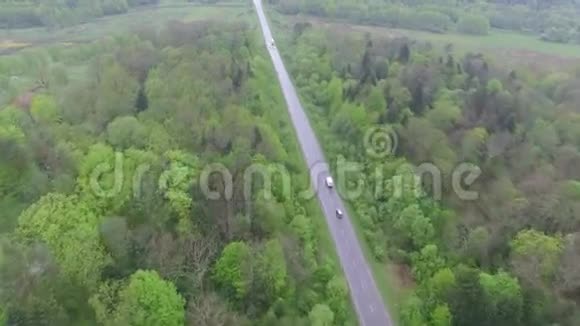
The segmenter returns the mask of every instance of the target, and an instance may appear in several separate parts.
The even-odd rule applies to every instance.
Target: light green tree
[[[312,326],[330,326],[334,325],[334,313],[327,305],[323,304],[316,304],[312,309],[309,314],[309,319]]]
[[[131,276],[126,285],[116,284],[106,284],[102,286],[98,294],[89,300],[95,310],[98,320],[101,324],[109,326],[156,326],[160,325],[181,326],[185,324],[185,301],[171,282],[164,280],[154,271],[147,271],[139,270]]]
[[[30,113],[35,121],[41,123],[45,123],[49,124],[57,122],[61,119],[61,115],[55,100],[52,96],[42,94],[34,97],[31,104],[30,109]]]
[[[98,229],[100,219],[88,205],[77,197],[69,197],[59,194],[48,194],[24,211],[19,218],[18,234],[27,241],[39,240],[45,242],[51,250],[64,274],[76,283],[92,288],[96,286],[103,268],[111,261],[100,241]]]
[[[515,273],[526,282],[539,286],[550,280],[557,268],[560,256],[563,250],[563,242],[562,238],[554,236],[550,236],[535,230],[524,230],[519,232],[511,242],[510,246],[512,250],[511,255],[511,262]]]
[[[448,130],[454,126],[459,120],[461,116],[461,109],[453,102],[449,96],[443,96],[435,102],[433,109],[426,113],[426,119],[430,121],[433,125],[439,129],[444,130]]]
[[[423,301],[415,295],[412,295],[406,300],[401,307],[400,318],[402,325],[411,326],[424,326],[426,323],[426,319],[422,311]]]
[[[374,114],[379,114],[383,113],[386,109],[387,104],[383,93],[383,89],[379,86],[374,86],[371,90],[366,102],[366,109],[370,112]]]
[[[480,162],[483,157],[483,155],[488,135],[487,131],[484,128],[478,127],[467,132],[462,142],[462,152],[465,159],[475,163]]]
[[[197,157],[182,151],[170,151],[165,154],[166,159],[169,160],[169,168],[164,171],[160,177],[159,182],[159,189],[169,201],[170,206],[178,216],[178,230],[185,234],[192,231],[193,226],[190,216],[193,203],[191,196],[191,188],[196,181],[198,176],[198,161]]]
[[[439,254],[437,246],[432,244],[430,244],[422,248],[420,252],[412,254],[413,268],[413,273],[418,280],[421,281],[429,279],[432,276],[438,271],[445,266],[445,262]]]
[[[522,321],[524,302],[520,286],[518,280],[505,272],[501,271],[494,275],[483,273],[480,274],[480,283],[486,296],[487,310],[489,318],[494,325],[520,325]]]
[[[232,299],[241,300],[247,295],[250,289],[252,280],[251,268],[253,263],[251,248],[245,242],[232,242],[225,247],[215,266],[213,274],[213,279],[219,287],[223,289]]]
[[[265,245],[261,253],[257,263],[258,264],[256,273],[257,278],[261,281],[263,287],[266,289],[267,295],[272,301],[282,296],[285,289],[286,289],[288,280],[288,275],[286,263],[282,246],[278,240],[270,240]]]
[[[452,315],[447,305],[438,305],[431,313],[431,321],[430,325],[435,326],[449,326],[453,325],[452,320]]]

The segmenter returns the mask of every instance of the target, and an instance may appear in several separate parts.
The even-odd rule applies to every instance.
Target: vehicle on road
[[[271,47],[275,47],[275,42],[273,38],[272,38],[270,42]]]
[[[333,177],[328,176],[327,178],[326,176],[325,182],[327,187],[329,188],[333,188],[334,186],[334,182],[332,178]]]
[[[337,209],[336,210],[336,214],[337,218],[342,219],[344,215],[342,211],[343,210]]]

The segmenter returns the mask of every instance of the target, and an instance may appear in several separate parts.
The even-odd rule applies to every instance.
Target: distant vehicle
[[[273,47],[275,47],[275,42],[273,38],[272,38],[270,42],[270,45]]]
[[[328,176],[329,177],[326,177],[325,181],[326,185],[328,188],[332,188],[334,187],[334,183],[332,177]]]
[[[342,211],[340,209],[336,209],[336,214],[337,218],[342,219],[344,215]]]

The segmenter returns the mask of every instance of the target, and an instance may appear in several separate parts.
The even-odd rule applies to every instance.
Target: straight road
[[[298,96],[276,47],[271,44],[273,37],[263,10],[261,0],[253,0],[255,5],[265,42],[274,65],[297,136],[305,159],[311,170],[311,179],[312,185],[317,192],[317,196],[329,227],[341,264],[349,286],[351,298],[354,303],[360,325],[365,326],[389,326],[393,325],[392,321],[382,299],[360,245],[342,200],[335,190],[326,188],[324,181],[329,172],[323,153],[301,105]],[[341,208],[345,215],[341,220],[336,217],[336,208]]]

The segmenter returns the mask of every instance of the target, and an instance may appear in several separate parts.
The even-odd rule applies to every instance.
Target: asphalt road
[[[330,174],[322,151],[307,117],[300,103],[298,96],[276,47],[271,46],[272,35],[260,0],[254,0],[264,39],[275,68],[304,157],[311,170],[311,180],[327,222],[345,275],[349,286],[351,298],[354,303],[360,325],[365,326],[389,326],[393,325],[390,315],[386,309],[370,268],[365,258],[342,200],[334,189],[328,189],[325,185],[325,178]],[[341,220],[336,217],[336,208],[341,208],[345,215]]]

